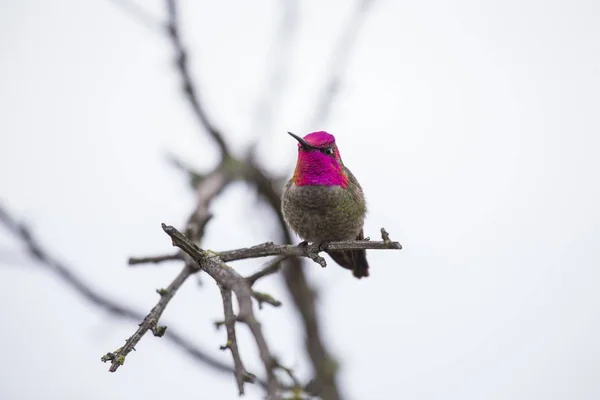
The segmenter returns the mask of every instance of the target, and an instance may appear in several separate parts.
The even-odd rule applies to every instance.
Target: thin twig
[[[245,278],[251,287],[257,280],[262,278],[266,276],[278,272],[281,268],[281,263],[286,260],[291,256],[287,255],[283,255],[274,259],[265,266],[264,268],[249,276]]]
[[[227,341],[226,345],[221,347],[222,350],[228,349],[231,351],[234,362],[235,375],[240,396],[244,394],[244,383],[247,382],[253,383],[255,379],[254,375],[246,371],[240,356],[236,335],[235,327],[236,317],[233,311],[232,298],[231,290],[226,288],[219,284],[219,286],[223,302],[224,314],[225,318],[224,323],[226,327],[227,335]]]
[[[191,238],[196,243],[200,243],[204,235],[206,227],[212,216],[210,212],[210,204],[224,189],[233,179],[227,168],[224,160],[215,170],[206,175],[196,188],[196,206],[190,215],[187,222],[185,231],[187,236]]]
[[[182,42],[179,29],[178,9],[176,0],[166,0],[168,12],[168,26],[169,36],[176,53],[177,64],[183,83],[184,91],[192,107],[194,112],[202,126],[206,129],[209,134],[218,145],[222,157],[227,158],[230,154],[229,149],[221,133],[210,120],[199,99],[198,93],[190,75],[188,67],[188,58],[186,50]]]
[[[179,274],[166,289],[158,290],[161,297],[155,306],[140,324],[138,330],[126,341],[125,345],[113,353],[108,353],[102,358],[103,362],[112,361],[109,371],[114,372],[123,364],[127,356],[135,347],[148,330],[151,330],[155,336],[162,337],[166,331],[167,327],[158,325],[159,319],[170,301],[177,291],[188,278],[197,271],[186,265]]]
[[[225,188],[235,177],[230,173],[227,159],[222,159],[220,164],[211,172],[203,176],[202,180],[198,181],[196,189],[196,206],[188,218],[185,231],[187,236],[195,243],[199,245],[203,239],[206,229],[207,224],[211,220],[213,215],[210,211],[210,204]],[[181,253],[186,265],[194,268],[194,262],[186,253]],[[194,172],[189,171],[190,175]]]
[[[128,260],[128,265],[133,266],[143,264],[151,264],[149,263],[156,264],[161,263],[167,261],[175,261],[179,260],[179,261],[183,260],[183,255],[179,252],[176,253],[158,256],[140,257],[130,257]]]
[[[284,371],[292,381],[292,388],[300,388],[301,386],[300,382],[295,375],[292,369],[284,366],[277,359],[276,361],[275,368]]]

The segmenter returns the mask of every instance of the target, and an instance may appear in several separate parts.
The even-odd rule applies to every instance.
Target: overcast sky
[[[260,140],[259,153],[269,171],[288,175],[294,168],[296,144],[285,132],[327,130],[336,136],[343,159],[363,185],[370,209],[364,233],[374,239],[383,225],[405,250],[368,253],[372,276],[359,281],[340,267],[307,264],[309,278],[318,289],[325,339],[342,366],[339,383],[348,400],[407,399],[596,399],[600,397],[600,270],[600,177],[600,1],[375,1],[349,61],[343,87],[325,124],[310,126],[335,39],[354,9],[354,1],[298,1],[295,34],[281,56],[291,75],[268,123],[257,121],[257,103],[268,91],[272,49],[281,16],[281,1],[220,1],[184,1],[181,7],[184,40],[190,51],[190,66],[212,117],[239,153],[254,140]],[[0,14],[0,201],[16,215],[26,220],[52,252],[100,291],[146,312],[157,302],[156,288],[167,286],[179,270],[176,264],[136,269],[126,267],[128,256],[170,252],[172,245],[160,228],[161,222],[182,226],[194,202],[184,177],[165,163],[170,152],[203,171],[218,161],[214,145],[199,128],[182,94],[168,39],[136,21],[108,0],[3,1]],[[163,340],[146,336],[117,373],[110,374],[100,355],[116,349],[137,328],[134,322],[114,319],[90,305],[21,253],[18,243],[0,229],[0,354],[0,399],[237,399],[234,378],[201,366]],[[216,203],[204,245],[217,251],[275,239],[275,225],[242,183],[227,190]],[[222,317],[221,299],[213,282],[205,277],[202,290],[189,280],[166,310],[162,323],[184,331],[190,340],[224,362],[231,362],[230,353],[218,351],[226,336],[211,323]],[[297,320],[278,276],[259,283],[259,287],[284,301],[284,309],[265,308],[258,313],[274,352],[305,379],[310,375]],[[253,343],[242,327],[240,343],[248,369],[263,374]],[[157,20],[165,16],[162,0],[139,1]],[[243,273],[256,270],[260,262],[233,263]],[[250,387],[246,399],[259,399],[263,391]]]

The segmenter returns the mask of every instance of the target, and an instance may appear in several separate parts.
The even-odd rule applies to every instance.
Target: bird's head
[[[298,141],[298,157],[295,171],[292,179],[296,186],[314,185],[317,186],[340,186],[344,188],[348,187],[348,177],[341,159],[340,153],[336,144],[334,136],[324,131],[316,131],[308,134],[302,138],[290,132],[287,132]]]

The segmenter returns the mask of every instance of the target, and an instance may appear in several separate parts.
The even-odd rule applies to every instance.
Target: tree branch
[[[276,258],[269,263],[262,269],[246,278],[247,282],[251,286],[259,279],[265,276],[278,272],[281,268],[282,262],[288,259],[290,255],[283,255]]]
[[[205,176],[196,188],[196,206],[194,210],[191,214],[186,224],[186,235],[192,239],[195,243],[200,243],[204,235],[206,226],[212,217],[209,209],[211,201],[219,195],[229,183],[233,180],[233,176],[228,169],[225,159],[215,170]]]
[[[202,250],[182,234],[174,227],[163,224],[163,229],[171,238],[174,246],[178,247],[186,253],[209,275],[220,285],[233,291],[236,295],[239,306],[239,311],[237,320],[246,324],[249,328],[254,338],[267,375],[267,391],[270,398],[277,398],[280,386],[274,373],[274,361],[265,338],[260,324],[254,315],[252,304],[252,294],[251,289],[246,280],[233,269],[227,266],[219,257],[216,253]]]
[[[162,337],[166,331],[167,327],[158,325],[159,319],[170,301],[182,284],[193,274],[197,271],[186,265],[179,274],[167,288],[158,290],[161,297],[158,303],[144,319],[135,333],[126,341],[125,345],[113,353],[108,353],[102,357],[102,362],[112,361],[109,371],[114,373],[124,362],[126,357],[135,347],[148,330],[152,330],[154,336]]]
[[[284,244],[292,245],[291,234],[281,214],[281,185],[276,185],[277,181],[263,172],[252,158],[242,161],[231,157],[222,135],[210,122],[193,87],[187,65],[187,56],[179,35],[175,0],[167,0],[170,15],[169,30],[173,45],[178,55],[178,68],[184,82],[185,93],[199,120],[219,146],[223,160],[231,159],[238,167],[233,175],[253,185],[261,196],[274,211],[281,229],[281,239]],[[319,395],[325,400],[337,400],[342,399],[336,384],[337,364],[329,354],[321,338],[317,312],[314,299],[315,295],[307,280],[299,257],[292,257],[285,261],[283,272],[285,282],[304,325],[306,348],[315,371],[315,386],[319,388]],[[339,68],[332,68],[316,112],[313,120],[315,124],[326,119],[329,113],[333,99],[341,83],[342,69],[346,63],[339,60],[345,60],[353,45],[355,36],[368,5],[372,4],[372,0],[360,0],[360,6],[339,42],[337,55],[332,58]],[[321,258],[313,249],[305,255],[318,262]],[[383,242],[388,245],[387,240]]]
[[[301,245],[278,245],[271,242],[267,242],[261,244],[246,248],[218,252],[219,257],[225,262],[233,261],[251,258],[255,258],[278,255],[301,256],[307,257],[312,259],[323,267],[327,266],[325,262],[318,254],[321,250],[319,243],[314,243],[303,246]],[[363,249],[376,250],[403,249],[400,243],[391,241],[387,236],[387,240],[379,241],[362,240],[358,241],[350,241],[330,242],[327,246],[327,250],[359,250]],[[381,231],[385,232],[383,227]]]
[[[225,318],[224,323],[226,327],[227,335],[227,341],[226,345],[221,347],[221,350],[230,349],[234,361],[235,375],[240,396],[244,394],[244,383],[247,382],[253,383],[255,379],[254,375],[246,371],[246,370],[242,362],[238,347],[235,328],[236,317],[233,312],[232,297],[231,290],[226,288],[219,284],[220,289],[223,302],[224,314]]]
[[[163,334],[194,357],[220,370],[234,372],[241,394],[244,381],[250,380],[251,375],[244,370],[238,350],[233,351],[235,336],[231,290],[236,294],[240,308],[237,320],[247,324],[254,338],[267,374],[266,386],[271,399],[278,398],[279,385],[273,369],[280,368],[289,374],[297,387],[298,383],[289,370],[282,367],[274,360],[252,308],[252,298],[275,306],[281,304],[269,295],[252,290],[251,286],[259,279],[278,270],[284,262],[283,276],[304,324],[306,347],[315,371],[315,378],[321,387],[320,394],[324,400],[336,400],[341,398],[335,382],[336,365],[321,340],[313,291],[305,276],[299,256],[309,258],[325,267],[325,261],[319,254],[318,244],[313,244],[302,248],[291,244],[291,234],[282,217],[280,207],[281,188],[275,179],[265,174],[251,158],[244,161],[233,158],[221,131],[217,129],[206,113],[190,74],[187,52],[181,40],[176,0],[166,0],[168,12],[167,30],[176,54],[177,67],[182,79],[184,92],[198,120],[218,146],[222,159],[218,167],[209,174],[195,176],[197,205],[187,222],[185,232],[189,239],[172,227],[163,225],[165,231],[183,252],[164,256],[129,259],[130,265],[182,259],[186,261],[185,267],[168,288],[157,290],[162,298],[143,320],[138,329],[119,351],[105,355],[105,361],[111,360],[111,372],[122,365],[127,355],[150,329],[157,337]],[[255,186],[258,192],[273,209],[281,227],[283,246],[267,243],[249,248],[216,253],[200,250],[197,245],[203,238],[206,226],[212,216],[209,211],[210,202],[229,184],[236,179],[243,179]],[[158,325],[158,321],[170,300],[185,280],[200,269],[205,270],[221,287],[229,346],[232,350],[235,368],[230,368],[210,358],[169,329]],[[116,315],[139,321],[142,315],[101,296],[61,264],[49,258],[42,248],[38,247],[25,227],[15,224],[18,236],[27,244],[30,255],[48,267],[90,301]],[[345,48],[346,53],[338,51],[333,58],[339,69],[333,67],[314,121],[324,121],[341,80],[341,70],[344,66],[362,17],[357,12],[338,48]],[[245,279],[226,265],[226,261],[266,256],[280,255],[273,263]],[[389,239],[382,229],[383,242],[354,241],[330,243],[329,250],[363,249],[401,249],[400,244]],[[150,25],[154,24],[142,9],[125,0],[121,4]],[[363,12],[373,0],[361,0],[359,12]],[[280,65],[278,78],[273,81],[276,85],[286,73]],[[0,220],[4,215],[0,207]]]
[[[176,52],[177,65],[183,82],[183,88],[196,116],[201,124],[217,144],[220,150],[222,157],[225,158],[229,156],[230,152],[221,132],[218,130],[210,120],[205,110],[202,106],[198,95],[188,69],[188,58],[187,53],[180,36],[177,4],[176,0],[166,0],[168,12],[168,22],[167,24],[170,38],[173,46]]]
[[[27,253],[41,265],[45,267],[76,292],[85,300],[113,316],[138,322],[144,318],[143,314],[117,302],[100,293],[72,271],[70,267],[56,260],[43,246],[27,226],[19,222],[0,205],[0,221],[8,230],[12,234],[26,246]],[[210,356],[203,350],[193,344],[171,328],[165,333],[165,338],[181,349],[194,360],[202,364],[207,365],[221,372],[234,372],[231,367]]]
[[[182,254],[179,252],[176,253],[158,256],[140,257],[130,257],[128,260],[128,265],[133,266],[143,264],[147,264],[151,263],[156,264],[161,263],[167,261],[174,261],[178,260],[180,261],[184,259]]]

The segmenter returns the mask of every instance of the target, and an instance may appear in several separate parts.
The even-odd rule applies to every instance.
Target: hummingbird
[[[324,131],[316,131],[308,134],[302,138],[290,132],[287,133],[298,141],[298,155],[295,170],[292,177],[287,183],[282,194],[282,214],[289,227],[306,243],[319,243],[319,248],[324,250],[337,264],[352,271],[355,278],[369,277],[369,268],[365,250],[329,251],[326,247],[330,241],[364,240],[363,228],[367,207],[362,188],[353,174],[343,163],[334,136]]]

